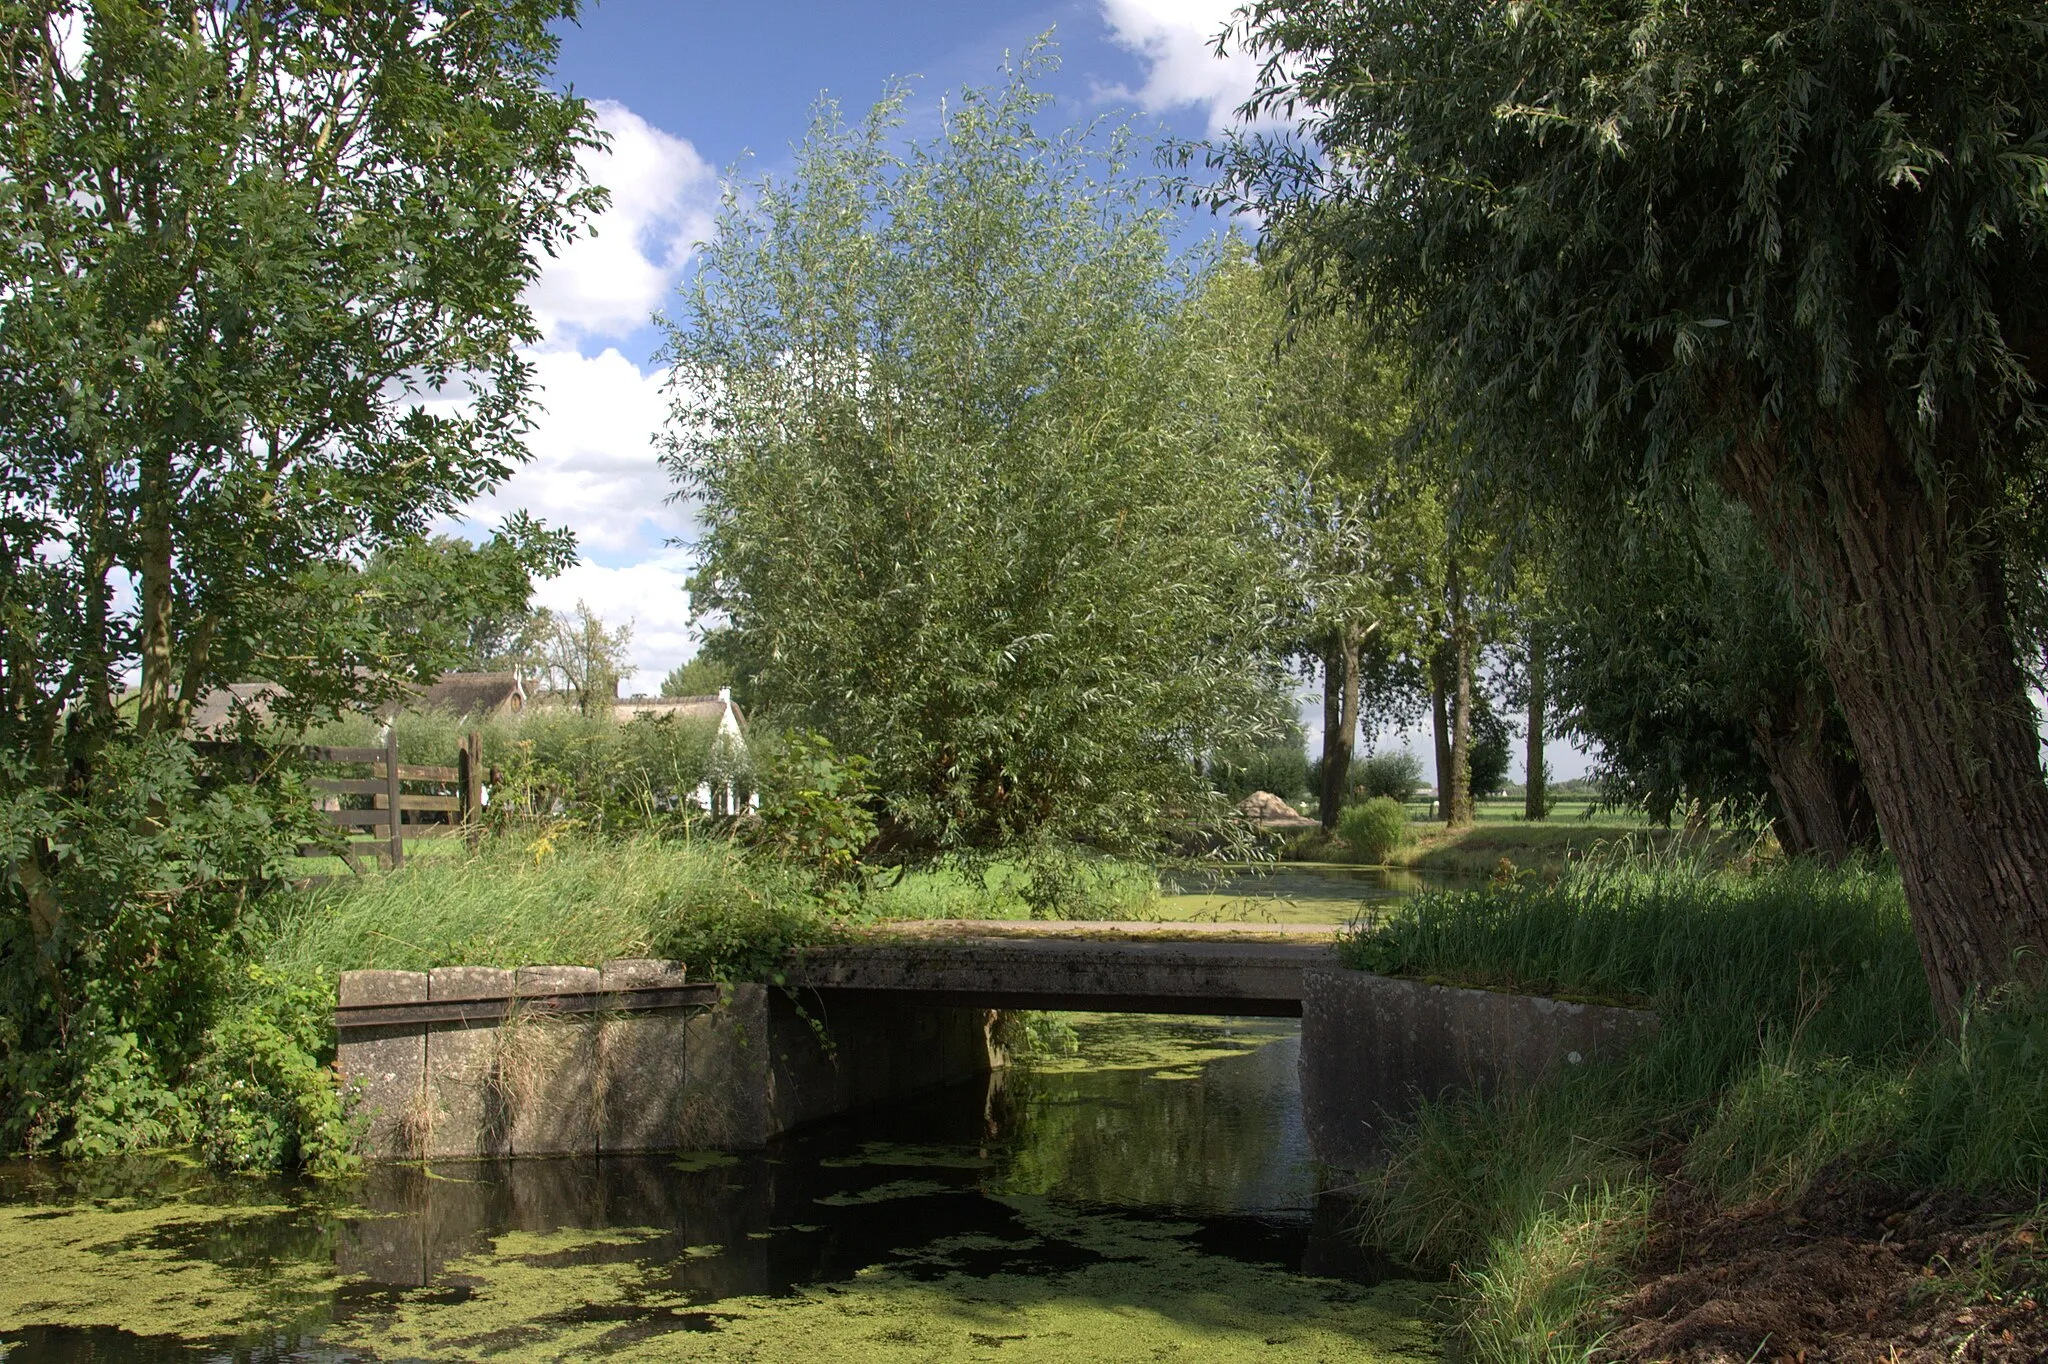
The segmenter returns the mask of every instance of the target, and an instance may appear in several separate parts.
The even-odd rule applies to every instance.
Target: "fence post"
[[[396,870],[402,863],[404,855],[402,823],[402,788],[395,725],[387,725],[385,733],[385,752],[384,756],[389,824],[389,853],[392,869]]]
[[[459,822],[467,828],[465,838],[472,852],[477,850],[480,843],[482,809],[481,792],[482,776],[480,731],[470,731],[465,735],[458,759],[459,793]]]

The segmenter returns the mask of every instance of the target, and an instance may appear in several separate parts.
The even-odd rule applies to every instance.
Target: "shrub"
[[[879,827],[870,807],[873,802],[868,780],[870,762],[859,754],[840,755],[828,739],[818,734],[792,733],[775,752],[765,777],[756,846],[813,881],[821,893],[831,893],[864,880],[863,856],[876,839]]]
[[[1382,863],[1402,841],[1406,831],[1407,816],[1399,802],[1388,796],[1375,796],[1365,802],[1346,808],[1338,820],[1337,835],[1354,860],[1367,863]]]
[[[1385,797],[1397,802],[1410,800],[1421,781],[1423,772],[1422,761],[1414,754],[1404,749],[1371,753],[1358,765],[1355,787],[1367,798]]]
[[[348,1114],[332,1063],[333,1048],[329,1017],[333,1002],[332,979],[320,970],[288,976],[253,964],[242,987],[207,1034],[207,1048],[188,1088],[202,1154],[217,1168],[249,1172],[299,1168],[318,1176],[351,1173],[360,1164],[354,1152],[359,1123]]]

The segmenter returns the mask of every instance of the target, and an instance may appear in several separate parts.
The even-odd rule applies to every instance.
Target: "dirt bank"
[[[1845,1178],[1824,1179],[1796,1203],[1715,1212],[1703,1192],[1679,1179],[1668,1182],[1638,1274],[1639,1288],[1621,1304],[1598,1357],[1608,1361],[1669,1361],[1674,1364],[1739,1364],[1766,1360],[1810,1364],[1931,1364],[1935,1361],[2040,1361],[2048,1358],[2048,1262],[2042,1209],[1906,1192]]]

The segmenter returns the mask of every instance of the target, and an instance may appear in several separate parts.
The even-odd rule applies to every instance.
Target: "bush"
[[[1346,808],[1339,818],[1336,834],[1354,860],[1374,864],[1383,863],[1391,852],[1401,844],[1406,833],[1407,817],[1400,803],[1389,796],[1376,796],[1359,804]]]
[[[360,1123],[351,1117],[331,1066],[334,1051],[329,1021],[334,999],[332,978],[320,970],[289,976],[252,964],[242,988],[207,1035],[207,1049],[188,1088],[200,1150],[211,1165],[231,1171],[260,1172],[299,1168],[316,1175],[344,1175],[359,1167],[355,1149]]]
[[[1356,768],[1355,788],[1367,798],[1385,797],[1397,802],[1405,802],[1412,798],[1422,779],[1423,767],[1421,759],[1404,749],[1371,753]]]

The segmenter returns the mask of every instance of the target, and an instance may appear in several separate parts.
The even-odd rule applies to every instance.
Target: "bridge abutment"
[[[932,1089],[983,1075],[1006,1060],[993,1036],[994,1011],[981,1007],[836,997],[755,984],[686,984],[675,964],[629,961],[603,967],[452,968],[426,972],[344,972],[337,1012],[338,1066],[368,1120],[365,1148],[371,1160],[495,1158],[755,1147],[797,1126],[895,1103]]]

